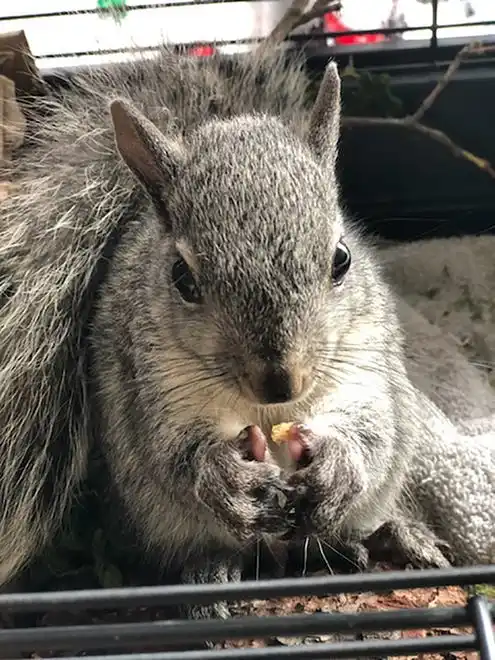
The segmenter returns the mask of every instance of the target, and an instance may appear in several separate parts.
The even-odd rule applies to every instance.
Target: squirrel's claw
[[[448,544],[437,537],[435,533],[419,520],[415,520],[406,516],[400,515],[384,526],[384,532],[390,535],[390,539],[407,561],[411,562],[416,568],[446,568],[451,565],[446,556],[449,549]]]

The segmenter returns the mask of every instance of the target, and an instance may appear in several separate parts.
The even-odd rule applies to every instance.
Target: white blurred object
[[[438,0],[438,26],[460,23],[461,24],[495,20],[495,0]],[[399,0],[410,26],[417,25],[427,25],[431,24],[432,9],[431,0]],[[438,29],[438,38],[445,38],[468,37],[495,34],[495,26],[465,26],[460,27]],[[428,31],[418,31],[404,34],[404,39],[428,39],[430,35]]]

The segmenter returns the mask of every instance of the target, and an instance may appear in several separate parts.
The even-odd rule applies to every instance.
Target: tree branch
[[[341,9],[341,2],[334,0],[316,0],[312,8],[307,10],[308,0],[293,0],[291,5],[273,29],[271,33],[264,39],[259,48],[263,48],[281,43],[289,36],[292,31],[311,21],[321,17],[327,13]]]
[[[450,82],[460,67],[462,63],[467,57],[495,52],[495,46],[484,46],[476,42],[474,42],[462,48],[458,53],[447,69],[445,73],[429,95],[423,101],[416,112],[411,117],[416,121],[420,121],[431,107],[432,107],[440,95]]]
[[[319,18],[322,18],[326,13],[338,11],[342,8],[342,3],[337,1],[331,2],[327,0],[316,0],[312,8],[305,11],[300,18],[292,28],[292,30],[296,29],[301,26]]]
[[[432,91],[427,95],[415,112],[402,118],[376,117],[342,117],[342,126],[391,126],[405,128],[422,134],[449,149],[454,157],[461,158],[468,161],[495,179],[495,168],[489,161],[463,148],[442,131],[425,125],[422,121],[425,115],[432,107],[440,95],[450,82],[464,60],[468,57],[495,52],[495,46],[491,45],[485,46],[476,42],[466,46],[460,50]]]
[[[441,144],[451,152],[454,157],[461,158],[468,161],[495,179],[495,168],[489,161],[463,148],[442,131],[438,129],[431,128],[422,122],[425,116],[454,77],[464,60],[471,56],[482,55],[495,52],[495,46],[473,42],[460,50],[432,91],[425,98],[414,113],[402,118],[346,117],[341,118],[343,126],[393,126],[415,131]],[[258,52],[283,42],[293,30],[311,21],[321,17],[328,12],[341,10],[341,3],[335,0],[316,0],[311,8],[307,9],[310,0],[293,0],[291,5],[266,39],[263,40],[258,48]]]

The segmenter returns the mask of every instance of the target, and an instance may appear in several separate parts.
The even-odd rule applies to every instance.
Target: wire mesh
[[[18,658],[33,652],[41,659],[44,653],[63,652],[65,657],[80,657],[81,652],[93,659],[102,657],[118,660],[174,660],[279,658],[326,658],[376,657],[478,650],[481,660],[495,660],[495,642],[493,628],[495,604],[472,590],[466,606],[415,608],[339,613],[288,614],[281,616],[238,616],[223,620],[214,619],[190,620],[163,619],[149,622],[54,626],[45,628],[25,627],[0,630],[0,657]],[[10,594],[0,594],[0,613],[12,615],[44,611],[119,610],[190,603],[203,604],[271,599],[292,596],[321,596],[368,592],[381,593],[399,589],[486,584],[495,584],[495,566],[418,570],[266,580],[221,584],[185,585]],[[187,642],[189,648],[206,641],[219,642],[226,640],[265,639],[281,636],[326,635],[334,633],[354,635],[354,639],[305,645],[199,650],[173,650]],[[399,639],[366,639],[365,632],[428,630],[428,636]],[[438,634],[440,628],[462,628],[463,634]]]

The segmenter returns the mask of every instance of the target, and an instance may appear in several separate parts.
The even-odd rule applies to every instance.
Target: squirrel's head
[[[151,242],[153,257],[149,275],[153,293],[153,318],[157,328],[173,337],[185,366],[187,357],[196,362],[190,373],[202,369],[233,399],[257,405],[281,404],[303,399],[325,375],[324,364],[329,360],[329,337],[345,331],[350,299],[345,293],[347,277],[352,281],[351,240],[345,236],[338,201],[335,169],[340,123],[340,82],[335,64],[328,66],[315,103],[309,115],[305,135],[298,135],[274,116],[250,115],[207,121],[185,137],[161,131],[126,101],[116,100],[110,105],[117,145],[122,158],[148,192],[154,204],[159,231]]]

